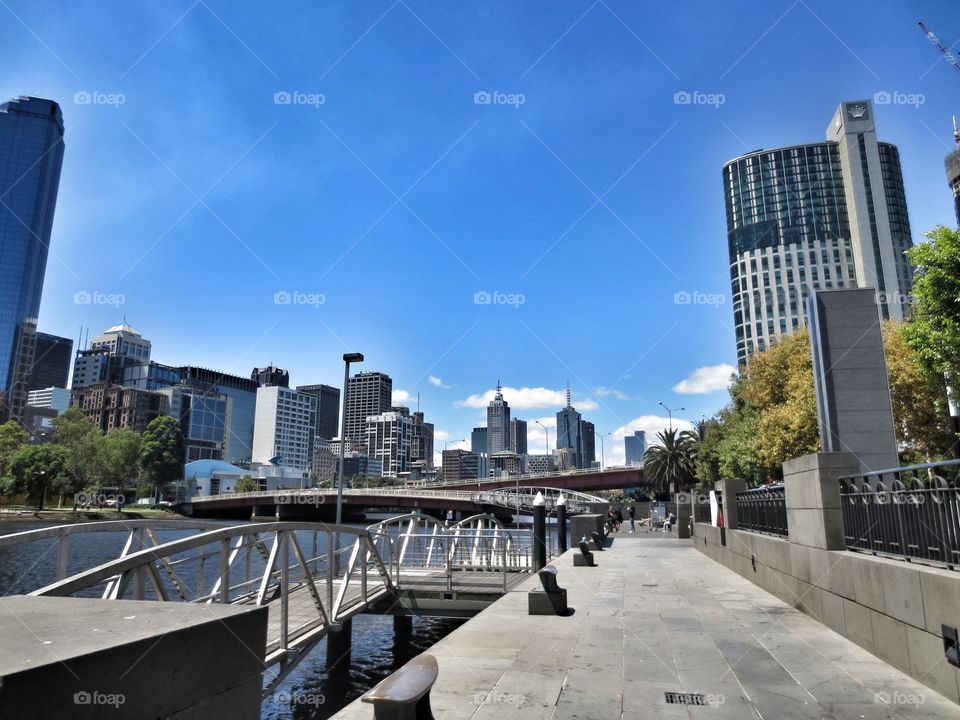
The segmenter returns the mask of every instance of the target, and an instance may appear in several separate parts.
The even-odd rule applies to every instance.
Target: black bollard
[[[538,492],[533,504],[534,533],[533,538],[533,571],[538,571],[546,565],[546,512],[545,501],[541,493]]]
[[[557,536],[559,552],[561,554],[567,551],[567,520],[566,503],[565,498],[561,495],[557,502]]]

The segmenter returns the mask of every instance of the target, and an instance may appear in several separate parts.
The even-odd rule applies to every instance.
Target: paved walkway
[[[959,718],[958,706],[695,550],[687,541],[645,532],[643,537],[619,536],[597,559],[599,568],[572,568],[572,551],[555,561],[560,585],[567,587],[572,617],[528,617],[526,591],[538,585],[537,577],[529,579],[429,650],[439,659],[440,675],[431,697],[437,718],[535,718],[599,720],[634,720],[658,718],[858,720],[864,718]],[[665,693],[702,693],[706,706],[667,704]],[[372,718],[371,707],[356,701],[335,718]]]

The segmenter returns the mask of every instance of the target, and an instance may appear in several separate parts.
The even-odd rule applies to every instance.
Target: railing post
[[[557,537],[559,553],[562,554],[567,551],[567,517],[566,500],[562,494],[561,494],[557,502]]]
[[[533,571],[538,571],[546,565],[546,513],[545,500],[539,491],[533,503],[533,509],[534,529],[532,541],[533,541]]]
[[[229,602],[229,576],[230,572],[229,559],[230,552],[228,539],[221,540],[220,561],[220,584],[219,591],[221,603],[225,604]]]
[[[67,574],[69,554],[69,540],[70,536],[66,533],[59,536],[58,547],[57,580],[62,580],[66,578]]]
[[[359,557],[361,564],[361,592],[360,596],[361,604],[366,604],[367,600],[367,568],[368,560],[367,556],[369,551],[367,536],[359,536],[357,541],[360,545],[360,550]]]
[[[327,586],[328,602],[327,606],[332,612],[333,604],[334,561],[334,553],[333,534],[327,530],[327,555],[326,570]],[[332,617],[331,622],[336,620]]]
[[[288,531],[278,531],[279,535],[281,568],[281,614],[280,637],[280,648],[285,651],[288,647],[289,617],[289,540]]]
[[[844,533],[839,478],[858,473],[860,466],[857,456],[849,453],[813,453],[787,462],[783,464],[785,501],[787,513],[788,537],[791,543],[826,550],[842,550],[846,547]]]

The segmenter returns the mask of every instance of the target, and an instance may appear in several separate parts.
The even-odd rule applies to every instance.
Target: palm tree
[[[671,429],[658,432],[658,444],[651,445],[644,454],[644,475],[650,480],[655,496],[659,498],[669,495],[672,485],[674,491],[682,491],[692,486],[695,474],[695,463],[698,438],[694,432]]]

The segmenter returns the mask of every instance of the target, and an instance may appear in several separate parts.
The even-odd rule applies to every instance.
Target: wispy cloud
[[[696,369],[688,377],[676,384],[673,388],[674,392],[681,394],[706,394],[726,389],[730,386],[733,376],[736,372],[736,368],[729,364],[720,364],[713,366],[707,366]]]
[[[623,392],[615,389],[611,389],[605,386],[599,386],[594,388],[594,392],[600,397],[612,397],[621,400],[628,400],[629,396]]]
[[[525,387],[521,388],[501,387],[504,398],[512,408],[521,409],[529,409],[554,407],[559,409],[566,405],[566,390],[555,390],[542,387]],[[484,408],[495,398],[495,390],[489,390],[483,393],[471,395],[465,399],[456,403],[456,407]],[[582,399],[572,402],[577,409],[585,411],[594,410],[599,407],[596,401],[589,399]]]
[[[428,376],[428,382],[432,385],[439,388],[444,389],[450,389],[452,385],[445,384],[441,378],[433,375]]]
[[[395,389],[392,393],[392,405],[398,405],[402,403],[407,402],[413,399],[411,395],[408,391],[401,389]]]

